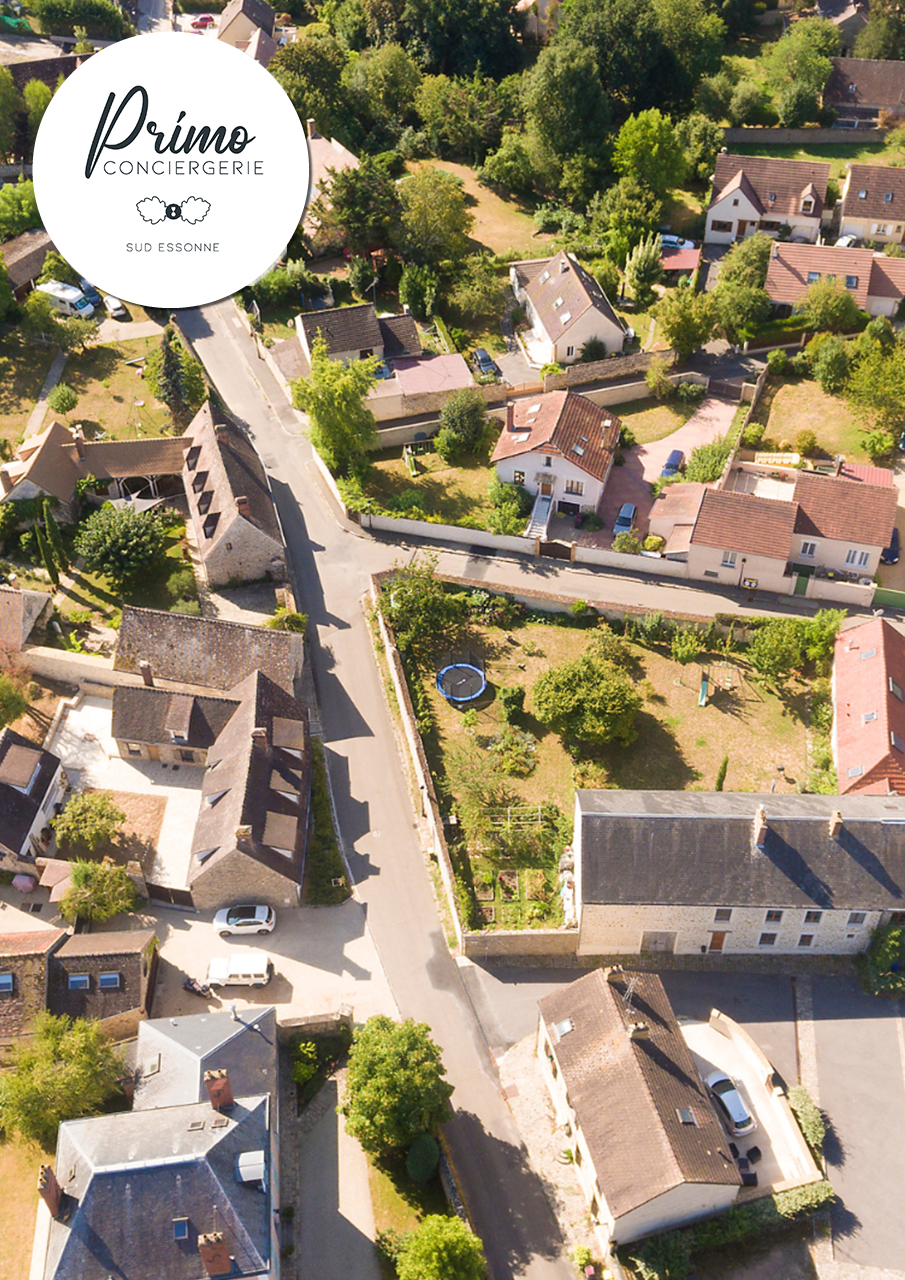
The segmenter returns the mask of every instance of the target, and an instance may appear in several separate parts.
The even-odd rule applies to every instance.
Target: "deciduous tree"
[[[533,685],[534,710],[537,717],[565,739],[595,744],[601,744],[613,741],[629,743],[636,737],[635,718],[641,704],[641,698],[627,674],[611,662],[587,655],[545,671]]]
[[[82,524],[76,537],[75,548],[78,555],[84,558],[87,570],[105,575],[121,591],[159,562],[164,553],[165,529],[160,517],[153,511],[138,512],[132,507],[114,508],[111,503],[106,503]]]
[[[397,1280],[485,1280],[486,1268],[481,1242],[458,1216],[428,1215],[403,1239],[396,1262]]]
[[[657,109],[650,109],[626,120],[618,133],[613,152],[613,166],[620,175],[633,177],[642,182],[661,199],[673,188],[681,185],[686,173],[686,162],[683,142],[671,120]]]
[[[653,286],[662,278],[662,269],[660,261],[662,250],[662,242],[658,234],[651,234],[640,241],[629,254],[625,268],[625,286],[639,307],[646,307],[656,295]]]
[[[451,293],[452,302],[471,317],[488,313],[501,316],[508,294],[508,280],[488,252],[470,255],[457,264],[456,277]]]
[[[357,169],[327,169],[328,180],[310,209],[312,219],[323,227],[337,227],[353,255],[362,254],[374,249],[386,247],[390,243],[391,232],[398,214],[397,187],[384,168],[376,163],[372,157],[363,156]]]
[[[0,157],[9,160],[13,159],[19,122],[19,115],[22,105],[20,97],[11,73],[7,66],[0,66]]]
[[[899,342],[886,354],[879,344],[856,364],[849,376],[847,395],[866,424],[879,426],[883,431],[890,432],[897,438],[905,426],[905,349]]]
[[[609,110],[592,51],[572,41],[557,40],[542,51],[535,67],[526,80],[524,98],[528,123],[561,163],[579,152],[599,157],[608,128]]]
[[[422,1133],[436,1134],[450,1115],[449,1101],[454,1088],[447,1083],[439,1049],[431,1038],[427,1025],[409,1020],[398,1023],[385,1016],[375,1016],[355,1031],[349,1061],[345,1099],[339,1110],[345,1116],[347,1130],[369,1154],[380,1157],[407,1150]]]
[[[138,900],[134,884],[124,867],[108,860],[102,862],[78,861],[72,862],[71,883],[64,893],[60,903],[61,916],[72,922],[78,918],[103,921],[117,915],[134,911]]]
[[[366,464],[368,449],[376,439],[376,421],[366,402],[367,393],[376,381],[377,357],[344,363],[330,359],[323,336],[319,332],[311,350],[311,375],[292,384],[294,406],[309,414],[309,433],[313,443],[330,468],[338,475],[345,476]]]
[[[676,351],[679,362],[686,360],[692,353],[712,338],[716,321],[716,310],[712,295],[698,292],[690,286],[669,290],[655,306],[653,313],[656,317],[661,337]]]
[[[36,1141],[48,1149],[54,1145],[59,1124],[67,1120],[98,1114],[119,1090],[125,1067],[119,1051],[96,1021],[42,1012],[36,1017],[28,1043],[14,1047],[11,1068],[0,1077],[0,1121],[6,1131],[19,1133],[25,1140]]]
[[[42,223],[34,194],[33,183],[29,180],[21,180],[16,183],[6,182],[0,189],[0,243],[7,241],[30,229],[42,227]]]
[[[103,845],[109,844],[121,828],[126,818],[125,813],[115,805],[109,793],[101,791],[77,793],[71,796],[62,812],[52,822],[57,840],[62,847],[82,846],[93,852]]]
[[[755,631],[749,645],[748,654],[754,668],[774,683],[782,683],[802,662],[802,649],[800,629],[796,619],[774,619]]]
[[[52,249],[46,255],[38,280],[42,283],[49,281],[58,281],[62,283],[78,286],[80,278],[77,272],[57,251]]]
[[[350,109],[350,92],[343,78],[349,56],[331,35],[301,35],[300,39],[280,47],[268,65],[268,70],[283,88],[303,122],[313,118],[323,136],[338,138],[347,145],[358,145],[360,139],[354,113]]]
[[[435,266],[444,260],[461,258],[466,252],[468,235],[475,219],[466,206],[464,192],[460,183],[452,173],[423,164],[400,183],[399,190],[401,214],[402,246],[407,255],[419,263]]]
[[[414,52],[426,70],[467,77],[480,70],[498,79],[518,70],[520,62],[520,48],[513,31],[519,21],[511,0],[439,0],[405,0],[402,18],[406,46]]]
[[[462,596],[447,591],[443,583],[436,575],[437,553],[427,553],[404,565],[396,565],[396,572],[391,583],[381,593],[381,608],[394,631],[398,648],[418,661],[424,661],[445,648],[455,647],[467,630],[467,609]]]
[[[662,215],[663,200],[634,176],[623,177],[602,195],[594,198],[589,208],[589,220],[592,233],[604,240],[608,256],[621,267],[637,244],[646,236],[654,232]]]
[[[28,155],[31,156],[40,123],[52,97],[52,90],[41,80],[34,79],[27,82],[24,88],[22,96],[27,115]]]
[[[849,291],[841,280],[825,277],[815,281],[807,287],[801,307],[809,328],[819,332],[844,333],[854,331],[863,321],[863,314]]]

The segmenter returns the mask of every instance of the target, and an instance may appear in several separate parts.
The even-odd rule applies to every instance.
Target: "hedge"
[[[872,994],[896,996],[905,993],[905,931],[900,926],[886,925],[875,930],[866,954],[859,958],[859,967],[864,984]]]

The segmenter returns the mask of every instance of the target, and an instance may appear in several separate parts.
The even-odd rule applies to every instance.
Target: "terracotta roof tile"
[[[896,513],[896,492],[893,488],[800,471],[795,483],[794,502],[798,504],[799,513],[794,532],[808,534],[882,548],[889,544]]]
[[[692,544],[734,551],[788,561],[797,509],[795,503],[762,498],[730,491],[707,490],[703,496],[691,540]]]
[[[513,264],[540,323],[551,337],[558,338],[576,323],[579,318],[593,308],[611,324],[620,329],[625,327],[597,282],[571,255],[561,252],[547,260],[535,260]]]
[[[492,455],[492,462],[533,452],[558,454],[580,469],[602,481],[607,480],[622,423],[616,415],[595,405],[587,398],[568,391],[555,391],[538,396],[536,400],[519,400],[514,407],[511,427],[503,428]]]
[[[774,215],[778,218],[794,215],[801,217],[800,201],[807,187],[813,183],[816,195],[812,217],[818,222],[823,209],[830,172],[829,163],[796,161],[770,158],[719,154],[716,163],[711,204],[740,182],[739,175],[743,174],[765,215]]]
[[[862,310],[866,307],[868,297],[873,291],[870,287],[875,258],[872,250],[773,242],[765,285],[766,291],[774,303],[796,305],[802,301],[810,283],[832,276],[846,287]]]
[[[841,217],[875,219],[885,221],[905,219],[905,170],[878,165],[850,164],[846,188],[847,194],[842,202]]]
[[[884,619],[878,618],[840,633],[836,636],[834,670],[834,738],[839,792],[905,793],[905,638]]]

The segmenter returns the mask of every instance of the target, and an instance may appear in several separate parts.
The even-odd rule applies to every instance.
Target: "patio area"
[[[200,806],[203,769],[199,767],[170,765],[142,760],[124,760],[119,755],[116,743],[111,736],[112,702],[107,698],[87,696],[65,712],[48,748],[61,758],[74,790],[96,789],[156,798],[166,802],[154,853],[147,876],[152,883],[173,888],[185,888],[193,834]]]

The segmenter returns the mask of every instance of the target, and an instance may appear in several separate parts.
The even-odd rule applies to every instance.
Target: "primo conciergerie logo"
[[[170,309],[198,305],[229,295],[255,280],[283,253],[302,216],[308,195],[310,166],[306,138],[296,112],[278,83],[249,56],[217,41],[176,33],[137,37],[120,42],[92,56],[57,90],[42,120],[35,146],[34,187],[43,222],[58,251],[100,290],[139,304]]]

